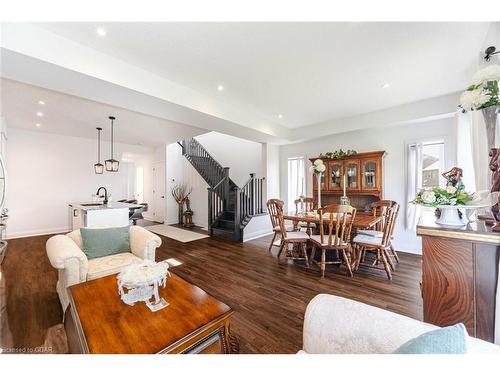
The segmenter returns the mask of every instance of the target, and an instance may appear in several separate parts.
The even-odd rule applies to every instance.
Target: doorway
[[[152,202],[152,208],[151,212],[154,221],[158,222],[163,223],[165,219],[165,208],[166,203],[165,198],[165,186],[166,182],[165,175],[165,162],[163,161],[153,163],[152,173],[153,179]]]

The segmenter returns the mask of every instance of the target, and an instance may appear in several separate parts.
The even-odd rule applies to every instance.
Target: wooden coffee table
[[[171,273],[165,288],[160,288],[160,294],[170,305],[156,312],[151,312],[145,303],[137,303],[133,306],[126,305],[119,298],[116,275],[112,275],[69,287],[70,305],[66,311],[65,325],[70,353],[119,353],[123,354],[148,353],[238,353],[238,344],[235,338],[230,334],[229,319],[233,312],[230,307],[212,297],[196,286]]]

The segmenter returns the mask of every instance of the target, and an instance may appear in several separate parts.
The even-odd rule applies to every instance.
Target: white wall
[[[263,157],[264,149],[263,144],[231,136],[216,132],[211,132],[195,137],[214,158],[224,167],[230,167],[229,174],[231,179],[241,188],[248,180],[250,173],[256,173],[256,177],[261,177],[265,176],[265,164],[263,164]]]
[[[119,144],[115,144],[115,158],[122,160],[122,156],[128,162],[123,162],[119,172],[100,175],[94,173],[93,166],[96,162],[96,141],[91,139],[72,137],[14,128],[9,128],[7,169],[9,177],[7,203],[10,213],[7,230],[8,238],[66,231],[69,229],[67,203],[72,202],[80,202],[91,201],[91,196],[96,193],[98,186],[105,186],[113,199],[132,198],[136,191],[130,191],[134,184],[128,184],[130,176],[135,175],[131,163],[136,166],[143,165],[145,173],[144,190],[146,203],[150,198],[151,184],[149,172],[154,150],[147,147]],[[105,142],[102,144],[103,160],[108,156],[109,144]]]
[[[388,153],[384,160],[384,197],[398,202],[402,205],[395,232],[395,246],[397,250],[415,253],[421,253],[421,241],[413,231],[405,231],[404,226],[405,204],[405,142],[419,139],[446,138],[448,147],[445,151],[448,159],[446,167],[451,167],[454,161],[456,139],[454,118],[447,118],[428,122],[396,126],[379,129],[370,129],[339,134],[311,141],[284,146],[280,148],[281,160],[280,166],[281,172],[281,181],[287,181],[287,159],[291,157],[304,156],[308,159],[315,157],[320,153],[340,149],[352,149],[362,152],[384,150]],[[312,175],[307,171],[307,192],[310,197],[312,193]],[[286,200],[288,195],[287,184],[281,184],[281,197]]]
[[[182,154],[181,148],[176,142],[166,146],[166,177],[167,181],[166,188],[166,224],[174,224],[178,222],[178,206],[171,194],[171,188],[177,184],[184,183],[193,189],[190,195],[191,208],[194,213],[193,218],[193,222],[197,225],[207,229],[208,223],[208,198],[207,191],[208,185],[189,162]]]

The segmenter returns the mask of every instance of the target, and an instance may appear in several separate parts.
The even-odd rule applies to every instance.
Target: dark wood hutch
[[[359,209],[367,209],[371,203],[382,199],[383,193],[383,160],[385,155],[385,151],[370,152],[358,153],[354,155],[336,159],[320,157],[310,159],[312,164],[317,158],[323,160],[327,170],[322,174],[321,183],[321,200],[323,205],[339,203],[340,198],[343,194],[344,184],[344,175],[347,176],[346,194],[350,199],[352,205]],[[313,174],[313,197],[317,201],[317,177]]]

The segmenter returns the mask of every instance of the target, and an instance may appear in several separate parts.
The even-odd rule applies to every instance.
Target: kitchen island
[[[69,225],[72,231],[83,227],[87,227],[97,225],[126,226],[129,225],[129,213],[131,209],[137,209],[142,207],[141,205],[118,202],[108,202],[107,204],[99,203],[69,203]]]

